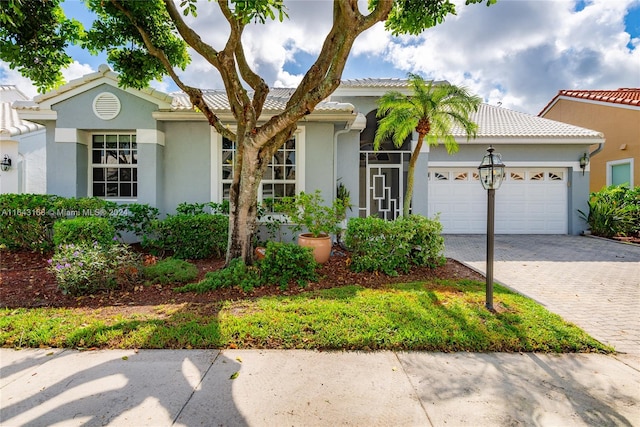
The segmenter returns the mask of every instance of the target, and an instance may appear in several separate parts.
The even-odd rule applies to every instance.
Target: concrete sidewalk
[[[568,426],[640,426],[640,373],[622,359],[594,354],[549,355],[543,354],[510,354],[354,352],[228,350],[158,350],[122,351],[20,350],[0,349],[0,425],[5,426],[219,426],[330,426],[341,425],[364,426],[486,426],[509,425]]]

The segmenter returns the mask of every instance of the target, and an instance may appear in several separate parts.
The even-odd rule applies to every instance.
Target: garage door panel
[[[566,170],[559,168],[507,168],[503,185],[496,193],[496,213],[495,232],[501,234],[567,234],[567,199]],[[445,233],[486,233],[486,212],[487,194],[474,175],[475,170],[460,168],[431,168],[429,175],[429,217],[439,212]]]

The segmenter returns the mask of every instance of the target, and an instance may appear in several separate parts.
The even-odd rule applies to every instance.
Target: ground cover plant
[[[436,268],[414,267],[406,274],[394,278],[373,272],[355,273],[349,269],[350,254],[337,249],[330,261],[316,270],[319,280],[304,287],[290,286],[284,290],[277,286],[261,286],[246,292],[237,287],[212,290],[202,293],[177,293],[172,289],[177,285],[157,283],[84,296],[63,295],[56,287],[53,274],[46,269],[46,257],[33,252],[3,252],[0,264],[2,281],[0,285],[0,345],[7,347],[134,348],[284,348],[428,350],[441,351],[552,351],[607,352],[612,350],[528,299],[496,285],[495,296],[496,315],[484,309],[484,286],[482,276],[451,260]],[[198,280],[202,280],[207,272],[220,270],[225,262],[220,257],[192,261],[198,269]]]
[[[483,283],[468,280],[399,284],[372,289],[354,285],[303,293],[291,296],[267,296],[259,298],[203,304],[192,303],[160,305],[141,311],[132,311],[127,315],[108,307],[96,310],[67,308],[7,309],[0,311],[0,341],[3,346],[21,347],[126,348],[282,348],[380,350],[476,351],[608,352],[612,350],[601,344],[579,329],[526,298],[497,286],[498,314],[492,314],[483,308]]]

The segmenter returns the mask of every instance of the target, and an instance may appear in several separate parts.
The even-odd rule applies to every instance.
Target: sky
[[[448,16],[445,22],[416,36],[394,37],[379,24],[361,35],[355,43],[343,74],[343,79],[373,78],[405,78],[409,72],[419,74],[428,79],[443,80],[466,87],[489,103],[522,112],[536,114],[562,89],[615,89],[623,87],[640,87],[640,0],[500,0],[490,7],[480,4],[465,6],[463,0],[455,0],[458,14]],[[314,60],[331,25],[332,5],[331,0],[285,0],[290,18],[284,22],[270,22],[264,25],[249,25],[243,39],[250,62],[254,68],[272,87],[295,87]],[[225,42],[228,28],[217,10],[215,2],[201,0],[198,5],[198,17],[190,21],[205,41],[220,49]],[[224,88],[216,70],[194,53],[191,64],[181,75],[187,84],[209,89]],[[67,81],[97,70],[99,65],[106,62],[106,54],[92,56],[87,52],[74,47],[69,50],[76,61],[63,73]],[[38,94],[32,84],[0,61],[0,84],[15,84],[29,97]],[[63,4],[66,14],[88,26],[92,23],[92,17],[79,0],[66,0]],[[161,82],[153,82],[152,87],[168,93],[177,89],[169,78]]]

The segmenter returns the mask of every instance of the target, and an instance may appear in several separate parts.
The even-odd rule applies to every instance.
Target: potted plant
[[[312,247],[316,261],[320,263],[326,263],[330,256],[332,243],[330,235],[340,233],[340,224],[346,215],[346,210],[349,205],[349,201],[342,198],[335,199],[332,206],[325,206],[319,190],[314,193],[300,193],[294,197],[286,197],[278,204],[278,211],[282,212],[293,225],[293,230],[297,232],[304,230],[308,232],[298,235],[298,245]]]

